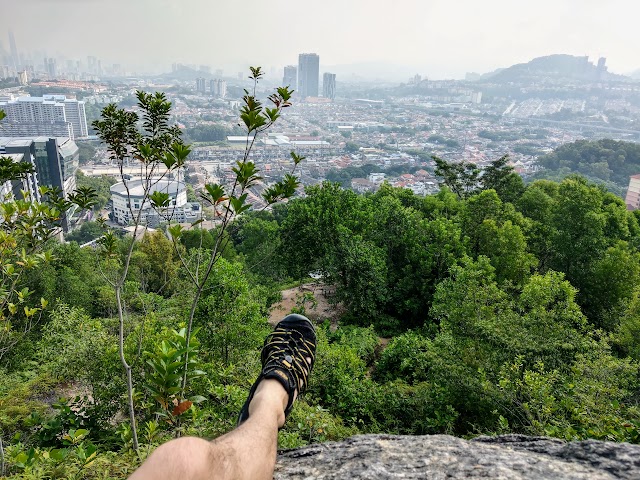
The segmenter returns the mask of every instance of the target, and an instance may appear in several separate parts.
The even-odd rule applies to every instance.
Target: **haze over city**
[[[339,1],[329,0],[313,5],[282,0],[271,1],[215,2],[204,0],[112,0],[107,4],[93,0],[0,0],[0,11],[7,20],[0,28],[0,51],[9,49],[7,42],[8,28],[13,29],[19,51],[39,52],[44,56],[84,58],[89,55],[100,57],[106,63],[120,63],[130,71],[167,72],[173,62],[208,65],[236,72],[250,64],[278,68],[295,61],[299,52],[318,52],[321,56],[321,67],[343,74],[355,73],[362,77],[404,79],[409,73],[419,73],[430,78],[462,78],[469,70],[483,73],[541,56],[556,53],[607,58],[610,72],[629,73],[640,68],[636,22],[640,9],[637,3],[624,0],[599,1],[543,0],[536,2],[515,2],[507,0],[476,1],[364,0]]]
[[[640,168],[640,5],[630,0],[325,0],[318,2],[270,0],[0,0],[0,479],[110,479],[115,480],[357,478],[640,478]]]

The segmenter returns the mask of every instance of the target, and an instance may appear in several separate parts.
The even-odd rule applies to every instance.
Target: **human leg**
[[[258,386],[249,407],[249,418],[234,430],[210,442],[194,437],[187,437],[171,441],[159,447],[133,475],[130,480],[163,479],[215,480],[238,479],[271,479],[276,459],[278,428],[284,424],[284,411],[288,401],[288,395],[280,383],[273,379],[264,379]]]
[[[263,370],[252,388],[240,415],[238,428],[211,442],[192,437],[177,439],[160,446],[132,476],[131,480],[168,479],[208,480],[213,479],[268,479],[272,477],[276,459],[278,430],[283,424],[298,393],[305,390],[310,372],[314,362],[316,337],[312,324],[304,316],[290,315],[284,318],[266,339],[262,354]]]

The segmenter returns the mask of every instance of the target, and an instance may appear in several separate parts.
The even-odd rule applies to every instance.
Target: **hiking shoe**
[[[262,370],[258,378],[253,385],[239,415],[238,425],[242,424],[249,416],[249,405],[260,382],[264,379],[273,378],[280,382],[288,394],[289,398],[285,411],[285,418],[287,418],[293,406],[295,391],[300,395],[305,391],[308,383],[308,378],[315,360],[316,342],[316,334],[312,323],[304,316],[297,314],[290,314],[278,323],[273,331],[266,337],[261,354]],[[310,364],[307,358],[311,360]]]

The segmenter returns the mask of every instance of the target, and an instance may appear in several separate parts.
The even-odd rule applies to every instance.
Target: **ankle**
[[[249,417],[259,417],[263,415],[275,415],[277,422],[279,428],[283,426],[285,419],[285,410],[288,403],[288,393],[280,383],[274,379],[266,379],[261,381],[249,406]]]

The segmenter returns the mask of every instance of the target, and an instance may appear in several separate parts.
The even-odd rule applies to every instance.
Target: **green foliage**
[[[628,185],[630,176],[636,174],[640,168],[640,146],[636,143],[605,139],[595,141],[581,140],[560,146],[551,153],[538,158],[538,163],[549,171],[554,172],[566,169],[567,173],[577,173],[604,181],[611,181],[624,190]]]
[[[359,433],[356,427],[346,427],[343,423],[341,419],[334,416],[326,409],[319,405],[311,406],[305,400],[297,401],[284,429],[279,434],[279,444],[280,448],[294,448],[309,444],[319,443],[329,441],[336,441],[344,439]]]
[[[28,423],[34,430],[35,441],[39,446],[50,447],[62,447],[71,444],[76,444],[80,440],[88,437],[91,429],[97,428],[95,421],[95,417],[91,417],[87,407],[88,402],[87,397],[81,399],[78,395],[74,400],[69,400],[62,398],[52,404],[51,407],[56,413],[48,418],[45,418],[37,412],[33,412],[29,418]]]
[[[96,153],[96,147],[94,143],[90,142],[82,141],[77,143],[79,150],[79,157],[80,164],[86,164],[91,162],[94,160]]]
[[[40,202],[29,192],[21,191],[21,198],[17,199],[10,193],[0,205],[0,218],[2,225],[0,232],[0,359],[24,339],[37,323],[49,301],[43,298],[35,299],[32,291],[23,283],[30,272],[53,259],[50,251],[46,248],[49,241],[59,231],[63,214],[75,204],[82,209],[92,207],[94,194],[90,189],[77,190],[70,200],[62,199],[60,190],[41,186],[39,193],[45,200]],[[17,180],[21,174],[13,172],[13,180]]]
[[[178,275],[180,263],[174,250],[174,245],[159,229],[152,233],[146,232],[141,240],[136,247],[137,249],[132,260],[132,266],[136,269],[143,291],[156,293],[168,297],[178,288]]]
[[[207,286],[214,287],[209,289],[207,294],[202,297],[198,305],[194,319],[194,324],[202,330],[202,342],[207,360],[220,360],[226,364],[233,363],[242,359],[247,351],[253,351],[260,346],[268,330],[264,316],[264,304],[260,299],[261,289],[251,287],[243,275],[241,265],[220,259],[216,265],[216,269],[207,281]]]
[[[345,145],[345,151],[349,153],[355,153],[359,151],[360,147],[357,143],[349,141],[347,141]],[[351,137],[350,132],[341,132],[346,138],[350,138],[350,135]],[[345,135],[343,134],[348,133],[349,135]]]
[[[109,344],[108,331],[100,321],[92,318],[79,308],[71,308],[63,304],[56,307],[51,313],[47,328],[43,333],[37,348],[37,358],[46,368],[50,375],[62,381],[78,381],[85,380],[87,372],[95,361],[96,353],[104,351]]]
[[[182,385],[183,371],[186,370],[186,377],[189,385],[195,379],[206,374],[198,368],[199,363],[197,359],[199,342],[197,340],[197,329],[193,332],[187,345],[186,329],[182,327],[180,331],[172,330],[169,334],[156,348],[153,352],[144,352],[147,358],[146,362],[150,369],[146,378],[146,387],[159,405],[156,415],[167,419],[171,423],[175,424],[178,418],[186,412],[194,404],[205,399],[201,396],[195,396],[185,399]]]
[[[31,426],[30,419],[33,414],[44,414],[48,406],[38,399],[49,393],[55,384],[54,380],[50,375],[44,374],[39,375],[34,370],[34,365],[29,365],[31,369],[24,372],[17,372],[11,375],[4,371],[0,385],[0,434],[4,439],[30,434]]]
[[[429,358],[428,353],[431,343],[429,339],[417,332],[413,331],[409,331],[393,338],[387,347],[383,351],[377,364],[375,374],[377,379],[381,381],[391,381],[395,379],[401,379],[409,383],[424,381],[427,377],[426,370],[429,366]]]
[[[465,198],[472,194],[477,187],[480,171],[474,163],[468,162],[450,163],[434,156],[433,159],[436,164],[435,175],[443,178],[443,184],[445,185],[460,198]]]
[[[227,136],[238,135],[242,135],[242,130],[235,128],[232,129],[218,124],[209,124],[207,125],[198,125],[185,129],[185,138],[192,142],[226,142]]]
[[[379,341],[373,326],[365,328],[348,325],[338,329],[329,336],[331,340],[339,344],[346,345],[355,350],[356,354],[368,365],[372,364],[375,358],[376,352],[379,346]]]
[[[306,195],[267,211],[252,212],[249,192],[261,175],[247,149],[245,158],[234,166],[235,185],[207,185],[203,194],[222,222],[212,231],[169,224],[165,232],[122,238],[107,228],[97,251],[57,242],[46,228],[54,226],[66,204],[50,190],[44,202],[22,199],[5,201],[1,239],[6,302],[5,315],[12,333],[0,369],[0,435],[10,478],[124,478],[162,441],[180,435],[215,437],[234,428],[238,413],[260,369],[259,350],[269,329],[266,315],[281,289],[309,281],[310,274],[327,289],[341,316],[319,327],[317,360],[306,395],[298,400],[278,440],[281,448],[339,439],[358,433],[453,434],[464,436],[500,433],[548,435],[569,440],[588,438],[640,442],[640,413],[636,397],[640,386],[639,215],[627,212],[624,202],[583,178],[534,182],[524,187],[502,157],[483,170],[440,162],[445,185],[437,195],[423,197],[385,184],[374,194],[361,196],[330,183],[307,188]],[[132,153],[143,169],[181,168],[189,152],[168,120],[171,106],[162,95],[138,93],[139,114],[108,107],[97,129],[117,163]],[[264,105],[247,90],[240,120],[252,137],[274,123],[288,102],[288,91],[278,91]],[[298,186],[294,176],[286,176],[265,192],[268,202],[290,197]],[[167,197],[149,185],[147,199],[166,210]],[[73,198],[84,207],[91,206],[91,192],[79,189]],[[305,312],[318,299],[303,295],[294,308]],[[37,235],[21,229],[33,220]],[[88,222],[77,233],[95,228]],[[256,83],[262,70],[252,69]],[[292,153],[294,165],[303,158]]]
[[[104,228],[97,222],[93,221],[83,223],[79,228],[73,231],[65,236],[65,240],[69,242],[76,242],[79,244],[83,244],[89,242],[98,238],[104,234]]]

